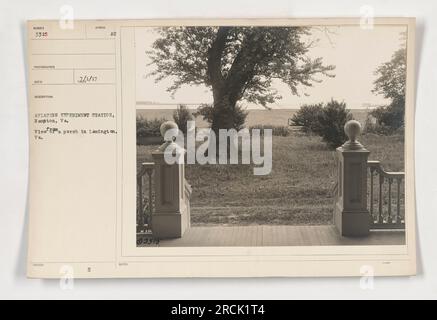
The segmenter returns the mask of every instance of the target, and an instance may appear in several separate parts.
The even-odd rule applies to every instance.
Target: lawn
[[[191,221],[193,225],[239,225],[268,224],[315,225],[332,223],[333,204],[334,200],[332,190],[335,182],[334,161],[334,152],[328,149],[319,137],[295,132],[286,137],[273,136],[273,165],[271,174],[264,176],[254,176],[252,165],[186,165],[186,178],[193,188],[191,203],[192,212]],[[360,139],[371,153],[369,159],[381,161],[385,169],[391,171],[403,171],[403,136],[382,136],[367,134]],[[150,152],[158,146],[137,146],[137,164],[152,160]]]

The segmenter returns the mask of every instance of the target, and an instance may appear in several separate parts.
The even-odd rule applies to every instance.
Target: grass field
[[[326,147],[319,137],[294,132],[289,136],[285,137],[273,136],[273,166],[271,174],[266,176],[253,176],[252,165],[186,165],[186,177],[193,189],[191,201],[193,225],[229,225],[272,224],[315,225],[332,223],[333,201],[332,189],[335,183],[334,164],[334,153]],[[371,153],[369,159],[381,161],[386,170],[395,171],[403,171],[404,155],[403,157],[404,144],[402,136],[379,136],[371,134],[364,135],[360,140]],[[150,152],[158,146],[137,146],[137,166],[143,162],[152,160]]]

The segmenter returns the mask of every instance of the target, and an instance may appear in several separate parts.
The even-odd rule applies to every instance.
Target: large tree
[[[374,73],[377,77],[374,83],[373,93],[379,94],[390,100],[389,104],[375,109],[372,113],[377,119],[380,124],[390,129],[396,129],[404,125],[405,101],[406,79],[406,61],[407,57],[406,50],[406,46],[402,45],[392,56],[390,60],[382,64],[376,69]],[[402,35],[402,39],[405,40],[405,35]]]
[[[279,79],[286,83],[293,94],[298,94],[298,85],[311,86],[315,83],[322,81],[316,75],[334,76],[328,72],[333,70],[334,66],[324,66],[321,58],[311,59],[307,56],[311,44],[303,39],[311,33],[311,28],[299,27],[222,27],[171,27],[159,29],[160,36],[153,44],[153,49],[147,52],[151,59],[151,64],[156,68],[150,73],[158,81],[168,77],[173,78],[173,83],[167,90],[173,94],[183,85],[205,85],[212,90],[213,98],[213,104],[208,111],[204,105],[203,115],[209,120],[214,131],[222,128],[229,129],[238,126],[236,119],[242,117],[237,102],[244,100],[248,102],[259,104],[265,107],[281,98],[273,86],[274,79]]]

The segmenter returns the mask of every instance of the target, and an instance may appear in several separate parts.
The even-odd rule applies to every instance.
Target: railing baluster
[[[152,204],[153,206],[152,197],[152,192],[153,194],[152,185],[152,170],[148,170],[149,186],[149,211],[148,224],[150,227],[150,224],[153,212],[153,209]]]
[[[382,174],[380,172],[379,175],[379,216],[378,220],[379,222],[383,222],[383,210],[382,189],[384,181],[384,178]]]
[[[373,188],[374,186],[373,176],[374,174],[374,169],[372,168],[370,168],[370,215],[373,222],[374,220],[374,209],[373,211],[374,205],[374,198],[373,200],[374,192]]]
[[[145,208],[146,203],[145,202],[145,191],[146,193],[145,186],[145,175],[142,175],[141,180],[142,190],[141,205],[142,211],[141,211],[143,223],[142,226],[143,226],[143,228],[146,223],[146,214],[144,210]]]
[[[138,192],[137,205],[138,219],[137,224],[138,222],[138,227],[141,228],[143,227],[143,221],[142,202],[142,176],[140,175],[141,176],[137,176],[137,182]]]
[[[402,219],[401,221],[400,208],[400,189],[402,178],[397,178],[397,221],[395,222],[400,223],[401,223]]]
[[[389,186],[388,193],[389,193],[388,206],[388,223],[392,223],[391,210],[392,202],[391,204],[392,198],[392,185],[393,179],[391,178],[388,179]]]
[[[141,171],[137,175],[137,181],[139,181],[139,193],[140,195],[138,201],[138,205],[141,211],[142,223],[142,229],[147,223],[147,229],[150,229],[151,225],[151,221],[153,212],[153,190],[152,177],[154,169],[155,164],[152,162],[144,162],[141,167]],[[147,177],[149,181],[148,188],[148,199],[149,200],[145,201],[146,195],[142,193],[146,193],[146,181]],[[148,207],[147,213],[144,209],[148,203]]]
[[[369,214],[374,218],[372,224],[371,229],[404,229],[405,227],[404,223],[405,217],[402,217],[401,210],[401,202],[402,198],[401,191],[404,195],[404,191],[401,185],[405,175],[405,172],[385,172],[379,161],[368,161],[368,166],[371,172],[370,181],[370,194],[371,201],[369,209]],[[373,173],[375,172],[379,177],[379,187],[378,208],[376,213],[374,207],[375,198],[373,194],[375,192]],[[383,192],[384,196],[388,198],[388,203],[387,214],[384,211]],[[396,200],[396,208],[393,208],[394,201],[393,196],[393,192],[396,192],[395,198]],[[386,180],[388,183],[388,188],[383,187]],[[396,179],[396,191],[393,191],[395,181]],[[384,194],[388,192],[388,196]],[[396,209],[396,212],[392,211]]]

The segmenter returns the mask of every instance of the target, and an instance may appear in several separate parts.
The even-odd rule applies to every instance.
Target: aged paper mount
[[[28,276],[32,278],[58,278],[68,275],[79,278],[142,277],[245,277],[300,276],[357,276],[369,274],[379,276],[415,275],[416,269],[414,162],[415,18],[375,18],[371,30],[364,30],[359,18],[310,19],[146,20],[83,20],[66,27],[58,21],[28,21],[28,75],[30,163]],[[156,31],[162,28],[184,26],[195,30],[178,29],[169,47],[188,34],[180,43],[181,56],[191,35],[205,34],[204,42],[211,46],[221,25],[229,27],[226,43],[231,66],[241,46],[234,39],[254,36],[277,36],[277,32],[296,32],[293,28],[304,27],[316,34],[329,34],[306,53],[321,56],[323,61],[338,63],[333,71],[336,81],[344,81],[343,96],[330,95],[349,104],[347,94],[359,96],[361,84],[372,83],[375,63],[387,61],[397,49],[396,40],[404,41],[405,59],[405,121],[400,156],[391,156],[389,166],[399,163],[401,170],[387,170],[378,150],[393,150],[392,136],[363,136],[363,150],[356,150],[353,139],[342,150],[328,151],[320,144],[320,154],[336,154],[329,176],[319,175],[320,185],[336,184],[336,188],[319,207],[310,207],[320,202],[316,198],[299,202],[285,192],[273,201],[250,198],[251,206],[240,196],[232,203],[230,192],[241,192],[238,178],[227,180],[225,189],[218,181],[214,186],[225,201],[211,196],[214,168],[197,176],[200,164],[167,165],[157,150],[163,141],[154,144],[139,139],[137,119],[170,117],[175,108],[165,104],[200,104],[213,95],[188,83],[183,85],[173,101],[163,84],[145,74],[160,61],[147,56],[151,50],[159,53],[159,46],[152,46],[158,39],[170,35]],[[308,88],[309,96],[321,102],[339,87],[327,77]],[[275,149],[279,140],[282,147],[302,135],[293,133],[286,137],[273,136],[273,171],[278,170]],[[272,84],[282,95],[282,101],[292,101],[297,108],[307,102],[286,91],[287,85]],[[266,118],[253,116],[263,107],[249,103],[246,123],[257,121],[254,125],[263,125]],[[362,40],[374,44],[358,55],[347,50],[359,45]],[[280,180],[272,178],[262,186],[269,195]],[[275,117],[288,126],[285,105],[279,104],[278,110],[285,113]],[[207,65],[205,55],[199,54],[196,66]],[[281,190],[293,190],[296,186],[290,176],[290,185],[280,186]],[[348,106],[356,119],[363,108]],[[222,77],[230,77],[224,61],[222,56]],[[296,211],[299,206],[302,215],[310,217],[301,221]],[[384,138],[389,147],[375,148]],[[178,74],[175,70],[166,81],[174,81]],[[250,197],[255,187],[245,188]],[[366,87],[370,99],[376,99]],[[314,180],[308,171],[307,181]],[[251,187],[259,180],[250,180]],[[242,220],[243,211],[249,218]],[[203,47],[199,41],[194,48]],[[369,172],[373,175],[370,187]],[[238,174],[230,169],[229,175]]]

